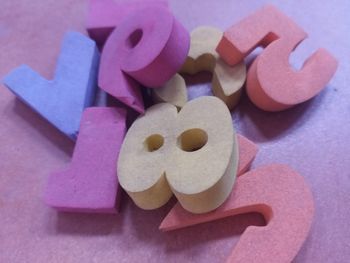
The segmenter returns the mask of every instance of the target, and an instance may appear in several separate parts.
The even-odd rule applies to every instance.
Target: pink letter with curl
[[[160,225],[160,229],[164,231],[168,231],[186,227],[227,217],[252,212],[260,212],[265,218],[267,225],[262,227],[249,226],[242,235],[238,243],[234,248],[227,262],[267,262],[272,263],[291,262],[298,252],[307,236],[309,232],[314,213],[314,205],[312,193],[301,176],[286,165],[272,164],[249,172],[238,178],[230,197],[223,205],[213,212],[199,215],[190,213],[185,210],[177,203]]]
[[[239,62],[258,46],[265,47],[264,51],[255,59],[248,72],[247,79],[247,93],[252,102],[258,107],[267,111],[279,111],[284,110],[310,99],[315,96],[323,89],[333,76],[337,68],[337,61],[326,49],[319,49],[306,60],[300,71],[295,71],[289,64],[289,58],[290,54],[308,35],[290,19],[273,6],[267,5],[225,31],[224,35],[217,48],[217,51],[224,60],[230,65],[234,65]]]
[[[142,9],[138,9],[125,19],[122,22],[112,33],[107,40],[102,53],[98,83],[103,90],[115,97],[138,112],[143,113],[144,107],[141,92],[139,88],[141,84],[147,87],[156,88],[161,86],[171,78],[180,68],[186,59],[189,48],[190,40],[189,34],[186,30],[174,17],[166,8],[152,6]]]
[[[86,28],[88,32],[90,37],[96,41],[97,45],[101,48],[110,34],[121,22],[125,18],[137,9],[153,5],[167,7],[168,5],[167,0],[130,0],[126,1],[116,0],[89,0],[89,8],[87,17]]]

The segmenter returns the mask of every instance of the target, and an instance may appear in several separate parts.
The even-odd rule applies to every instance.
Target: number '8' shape
[[[182,206],[187,210],[194,213],[203,213],[213,210],[221,205],[229,195],[236,177],[238,158],[238,149],[235,132],[232,125],[231,115],[225,104],[220,100],[214,97],[201,97],[187,103],[178,114],[176,106],[165,103],[157,104],[148,109],[145,114],[137,119],[130,128],[122,145],[118,161],[118,172],[119,182],[138,207],[145,209],[155,209],[165,204],[174,193]]]

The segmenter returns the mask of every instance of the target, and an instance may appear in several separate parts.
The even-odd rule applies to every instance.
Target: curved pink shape
[[[230,197],[223,205],[216,210],[210,213],[198,215],[187,212],[178,204],[171,210],[160,225],[160,229],[166,231],[182,228],[231,216],[252,212],[260,212],[265,218],[267,225],[262,227],[249,226],[242,235],[239,241],[226,262],[267,262],[272,263],[291,262],[298,252],[307,236],[309,232],[314,213],[314,204],[312,194],[303,177],[286,165],[273,164],[249,172],[238,178]]]
[[[258,107],[267,111],[281,111],[308,100],[317,95],[326,85],[332,77],[337,69],[337,61],[326,49],[319,49],[306,60],[301,70],[297,71],[292,68],[289,63],[289,57],[291,53],[308,35],[289,18],[273,6],[267,5],[242,20],[224,32],[224,36],[217,47],[217,51],[228,64],[233,65],[239,62],[258,46],[266,47],[263,51],[254,61],[248,72],[247,79],[247,93],[252,102]]]
[[[174,75],[180,68],[186,59],[189,48],[190,38],[186,30],[174,17],[166,8],[153,6],[148,8],[139,9],[126,18],[122,22],[112,33],[109,37],[104,47],[101,58],[99,77],[99,86],[108,93],[139,112],[144,112],[144,108],[141,93],[139,88],[139,84],[149,87],[160,87]]]

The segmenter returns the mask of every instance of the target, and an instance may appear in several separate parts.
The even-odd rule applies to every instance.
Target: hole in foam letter
[[[131,33],[127,39],[127,46],[131,48],[132,48],[136,47],[139,43],[143,35],[143,31],[141,29],[137,29]]]
[[[190,129],[182,133],[178,138],[177,145],[184,151],[189,152],[193,152],[199,150],[205,146],[208,140],[208,136],[206,132],[202,129],[194,128],[195,129]]]
[[[162,147],[164,143],[164,137],[158,134],[153,134],[146,138],[145,142],[144,143],[145,147],[148,152],[152,152],[156,151]]]

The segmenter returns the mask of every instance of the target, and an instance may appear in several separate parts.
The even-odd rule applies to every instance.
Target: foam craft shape
[[[274,263],[287,262],[291,262],[298,252],[308,235],[314,214],[314,204],[312,194],[303,177],[286,165],[273,164],[249,172],[238,178],[234,188],[229,198],[223,205],[213,212],[200,215],[191,214],[183,209],[178,204],[170,211],[161,224],[160,229],[166,231],[182,228],[231,216],[252,212],[260,212],[265,218],[267,225],[262,227],[250,226],[244,232],[228,258],[227,262],[269,262]]]
[[[224,101],[231,111],[239,101],[241,90],[246,78],[246,65],[242,62],[232,67],[228,66],[219,56],[215,50],[223,35],[222,31],[216,28],[207,26],[203,26],[197,28],[191,32],[191,43],[188,56],[181,70],[181,73],[194,74],[203,71],[208,71],[212,72],[212,91],[214,95]],[[155,100],[159,102],[166,102],[171,103],[180,108],[188,101],[187,94],[186,83],[178,73],[161,88],[153,90]]]
[[[118,184],[116,164],[119,152],[126,130],[125,122],[126,116],[126,110],[119,108],[95,107],[85,109],[81,122],[80,130],[70,166],[65,170],[51,174],[47,183],[45,198],[47,204],[59,210],[65,211],[78,212],[112,213],[116,213],[118,207],[120,190]]]
[[[169,3],[165,0],[151,0],[147,1],[143,0],[124,1],[102,0],[89,0],[89,8],[87,17],[86,28],[88,32],[90,37],[95,40],[98,46],[102,47],[110,34],[121,22],[124,19],[134,11],[139,8],[142,8],[147,6],[156,5],[167,7]]]
[[[237,172],[237,176],[241,176],[242,175],[248,170],[258,151],[258,148],[256,144],[249,140],[245,137],[239,134],[237,134],[237,138],[239,153],[238,157],[239,156]]]
[[[188,32],[174,17],[166,8],[152,6],[142,9],[138,9],[121,22],[121,23],[112,33],[107,40],[102,53],[99,77],[99,86],[108,93],[140,113],[144,113],[144,107],[140,90],[139,84],[149,87],[159,87],[165,84],[180,68],[184,62],[188,52],[190,40]]]
[[[159,102],[169,103],[175,106],[179,109],[180,109],[188,102],[188,98],[186,84],[184,79],[180,74],[176,73],[166,84],[161,87],[157,89],[152,89],[152,97],[154,102],[156,102],[161,103]]]
[[[119,182],[138,207],[145,209],[155,209],[167,203],[173,193],[185,209],[194,213],[202,213],[210,211],[221,205],[229,195],[236,177],[238,162],[238,152],[237,141],[230,114],[224,103],[215,97],[210,96],[198,98],[187,103],[178,114],[176,107],[168,103],[157,104],[148,109],[144,115],[136,120],[128,131],[122,146],[118,162],[118,170]]]
[[[237,134],[237,138],[239,151],[239,158],[238,163],[237,176],[241,176],[243,174],[248,170],[258,151],[258,149],[257,145],[245,137],[239,134]]]
[[[64,38],[55,73],[54,80],[46,80],[28,66],[23,65],[15,69],[4,78],[3,82],[14,94],[58,129],[75,141],[78,132],[80,121],[84,108],[92,105],[94,100],[97,86],[97,76],[99,60],[99,54],[95,42],[78,32],[68,32]]]
[[[216,50],[224,60],[230,65],[234,65],[239,62],[258,46],[266,47],[263,51],[253,62],[248,72],[247,81],[247,93],[252,102],[258,107],[267,111],[281,111],[308,100],[317,95],[326,85],[334,74],[337,68],[337,60],[326,50],[321,48],[311,55],[305,62],[301,70],[297,71],[292,68],[289,63],[289,58],[290,54],[308,35],[290,19],[273,6],[267,5],[239,22],[228,29],[225,33]]]

